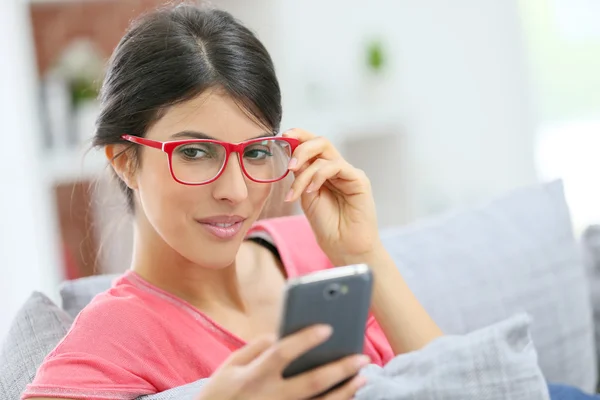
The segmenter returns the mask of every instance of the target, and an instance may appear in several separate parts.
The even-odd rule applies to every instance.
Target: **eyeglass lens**
[[[221,144],[209,142],[194,142],[176,147],[172,153],[171,162],[173,173],[178,180],[186,183],[197,184],[209,181],[216,177],[224,166],[226,155],[226,148]],[[240,159],[248,176],[257,181],[272,181],[280,179],[286,174],[291,155],[290,145],[284,140],[273,138],[250,144],[245,147]]]

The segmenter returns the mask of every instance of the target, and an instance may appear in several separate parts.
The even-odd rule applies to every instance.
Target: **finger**
[[[293,154],[288,167],[290,170],[295,171],[299,170],[304,164],[318,158],[322,158],[328,160],[335,160],[341,158],[340,154],[331,143],[329,140],[323,137],[317,137],[302,143],[296,148]]]
[[[323,175],[324,173],[331,176],[335,176],[339,171],[341,167],[339,162],[329,161],[322,159],[317,159],[311,164],[304,168],[302,172],[297,173],[294,181],[290,189],[290,192],[286,198],[286,201],[294,201],[302,195],[307,190],[309,185],[314,179],[317,174]]]
[[[332,327],[325,325],[316,325],[304,329],[282,339],[273,345],[258,358],[255,362],[259,364],[261,368],[267,371],[278,371],[283,372],[284,368],[301,355],[313,348],[326,341],[332,335]]]
[[[309,194],[313,193],[317,193],[326,181],[330,181],[335,188],[341,193],[345,195],[352,195],[364,192],[368,189],[369,185],[368,180],[362,171],[355,168],[341,159],[337,161],[329,161],[318,159],[296,176],[296,177],[285,200],[288,201],[294,201],[305,193]]]
[[[245,346],[238,350],[233,353],[232,354],[227,362],[230,365],[236,365],[241,366],[249,364],[251,362],[273,345],[276,341],[276,338],[272,335],[267,335],[259,338],[249,343]]]
[[[369,358],[363,355],[353,355],[321,367],[316,368],[308,372],[302,374],[296,377],[290,378],[290,383],[292,386],[292,393],[295,390],[309,397],[317,395],[331,388],[337,384],[358,374],[361,368],[368,364]]]
[[[302,143],[312,139],[316,138],[317,136],[305,130],[298,128],[291,128],[293,129],[289,129],[282,133],[283,138],[284,137],[288,137],[297,139]]]
[[[361,178],[357,170],[345,161],[338,161],[336,162],[330,162],[317,169],[312,178],[305,191],[307,193],[317,192],[326,181],[332,181],[335,187],[339,186],[336,180],[351,181],[357,181]]]
[[[352,379],[339,388],[338,388],[327,394],[318,398],[318,399],[323,400],[344,400],[353,399],[357,391],[367,383],[366,378],[360,375],[358,375]]]

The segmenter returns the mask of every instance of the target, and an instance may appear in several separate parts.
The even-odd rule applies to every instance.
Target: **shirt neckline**
[[[230,344],[238,348],[247,344],[247,342],[215,321],[203,312],[188,302],[167,291],[164,290],[148,282],[133,270],[129,270],[125,273],[124,277],[130,284],[143,291],[161,299],[173,305],[189,315],[195,320],[201,324],[203,328],[216,334]],[[263,227],[259,226],[254,226],[248,234],[247,238],[260,233],[260,237],[264,238],[273,244],[279,251],[281,255],[281,262],[288,278],[295,276],[295,268],[289,263],[291,262],[282,251],[277,239]]]

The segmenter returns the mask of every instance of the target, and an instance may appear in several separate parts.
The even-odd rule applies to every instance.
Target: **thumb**
[[[230,365],[235,365],[240,366],[247,365],[255,359],[275,343],[276,339],[273,335],[265,335],[249,343],[245,346],[238,350],[233,353],[227,361],[226,363]]]

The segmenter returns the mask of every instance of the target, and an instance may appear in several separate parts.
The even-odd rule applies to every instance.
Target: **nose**
[[[237,204],[244,200],[248,197],[248,190],[245,176],[241,168],[238,153],[232,153],[226,165],[222,174],[213,184],[213,197],[217,200],[229,202],[233,204]]]

